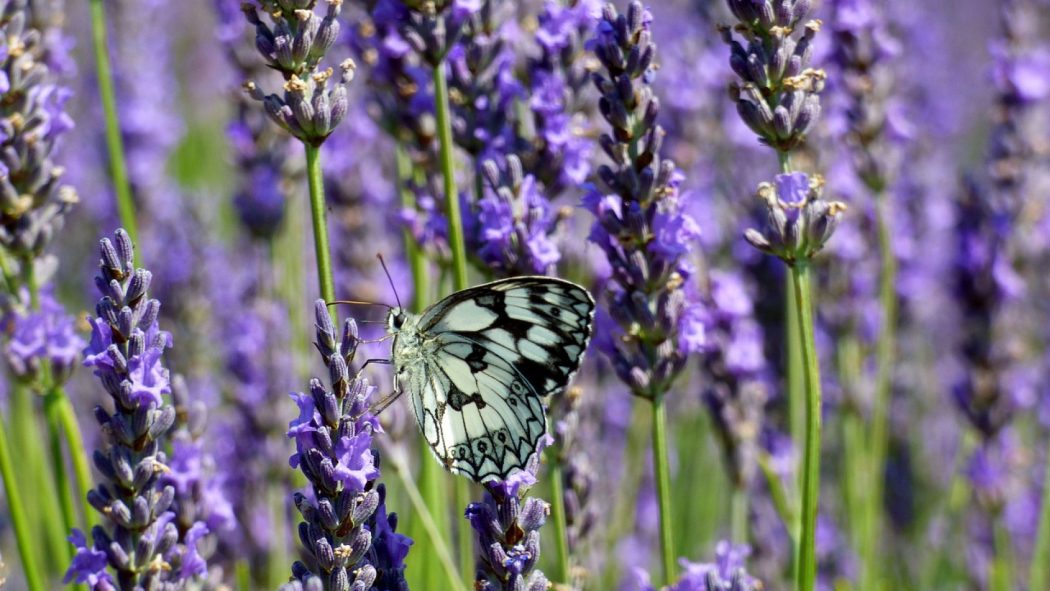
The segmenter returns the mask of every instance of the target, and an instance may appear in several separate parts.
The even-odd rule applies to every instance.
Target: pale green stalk
[[[821,426],[821,387],[819,367],[816,352],[811,290],[808,261],[799,260],[791,268],[792,287],[794,291],[796,308],[794,312],[797,316],[801,339],[792,345],[800,348],[803,360],[806,401],[806,429],[803,454],[801,518],[798,565],[796,571],[796,590],[801,591],[813,591],[816,579],[816,554],[815,539],[819,493]]]
[[[1001,511],[996,511],[991,516],[993,523],[993,543],[994,551],[991,566],[991,572],[989,578],[989,586],[991,591],[1013,591],[1013,553],[1010,535],[1006,528]],[[1030,589],[1039,589],[1034,586]]]
[[[564,481],[561,464],[552,448],[547,455],[548,461],[548,475],[551,485],[551,496],[550,515],[554,525],[555,547],[555,569],[553,578],[555,582],[571,585],[571,573],[564,496]]]
[[[745,544],[749,542],[749,533],[748,518],[750,499],[749,491],[744,488],[734,487],[731,499],[730,511],[731,527],[731,538],[734,543]]]
[[[419,446],[421,462],[419,480],[425,509],[434,525],[431,529],[424,528],[423,534],[429,535],[434,533],[443,545],[449,529],[448,519],[435,519],[433,515],[443,515],[447,506],[447,501],[438,464],[428,459],[431,452],[426,442],[420,439]],[[428,304],[428,275],[427,262],[421,248],[409,232],[404,230],[404,246],[413,281],[413,297],[410,308],[413,313],[420,313]],[[413,176],[412,163],[404,147],[399,144],[396,148],[396,168],[398,177],[401,207],[414,208],[417,200],[409,187]],[[437,585],[436,576],[441,568],[435,555],[424,552],[421,558],[422,579],[428,587]]]
[[[322,171],[319,152],[320,147],[303,142],[305,150],[314,246],[320,296],[326,303],[335,301],[334,277],[331,260],[331,251],[328,238],[327,215]]]
[[[1030,567],[1029,588],[1034,589],[1046,589],[1050,583],[1050,441],[1048,441],[1046,464],[1042,494],[1042,499],[1038,530]]]
[[[118,214],[123,227],[133,242],[138,243],[138,237],[134,203],[128,177],[116,103],[113,79],[112,67],[110,62],[105,11],[103,0],[90,0],[91,19],[97,82],[104,114],[105,134],[112,180],[116,197]],[[140,265],[139,253],[142,249],[135,249],[136,264]]]
[[[0,418],[0,477],[2,477],[11,522],[14,530],[17,546],[21,561],[23,575],[30,591],[43,591],[44,587],[38,569],[32,546],[31,538],[34,534],[27,521],[27,515],[21,499],[21,495],[17,482],[17,475],[12,462],[4,421]]]
[[[434,84],[435,106],[439,144],[439,154],[448,227],[448,239],[452,260],[453,290],[458,291],[468,288],[467,263],[458,192],[456,187],[454,153],[454,147],[451,126],[451,117],[445,61],[443,59],[433,67],[432,76]],[[457,536],[460,562],[463,573],[468,573],[472,564],[473,540],[469,527],[461,524]],[[459,511],[470,502],[472,497],[468,480],[456,479],[454,486],[454,497]]]
[[[663,581],[668,584],[674,581],[676,572],[676,558],[673,541],[670,490],[670,474],[667,443],[666,412],[662,397],[657,396],[652,399],[652,445],[655,477],[659,510],[661,561],[663,573]]]
[[[449,550],[439,532],[436,524],[411,476],[407,475],[407,470],[402,459],[395,454],[387,454],[396,475],[409,497],[410,502],[417,513],[427,533],[431,543],[431,549],[436,555],[440,564],[444,567],[448,588],[454,591],[468,591],[467,587],[462,576],[457,570]]]

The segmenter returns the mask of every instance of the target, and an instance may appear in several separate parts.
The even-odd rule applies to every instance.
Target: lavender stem
[[[1042,493],[1041,511],[1036,541],[1031,561],[1029,584],[1029,588],[1034,589],[1046,588],[1048,580],[1050,580],[1050,442],[1048,442],[1046,453],[1046,463]]]
[[[15,535],[23,572],[27,586],[30,591],[43,591],[44,587],[38,571],[31,541],[29,525],[26,521],[26,514],[16,479],[17,475],[13,467],[7,438],[5,421],[0,420],[0,472],[4,485],[4,489],[10,516]]]
[[[666,425],[666,413],[663,397],[657,396],[652,399],[652,444],[655,476],[659,509],[661,559],[662,561],[664,580],[667,584],[671,584],[676,578],[676,558],[673,541],[670,493],[670,474],[668,456]]]
[[[414,481],[405,478],[402,470],[395,465],[395,470],[409,492],[410,497],[422,523],[425,532],[435,548],[440,546],[449,555],[444,541],[448,533],[448,519],[436,520],[433,515],[440,515],[447,506],[447,500],[440,484],[440,475],[436,462],[425,461],[420,463],[419,488],[424,492],[421,496]],[[427,306],[428,269],[424,253],[407,228],[403,233],[405,250],[413,282],[413,294],[411,309],[415,314],[420,312]],[[411,159],[403,144],[399,142],[395,149],[396,168],[402,207],[413,207],[417,199],[410,187],[413,175]],[[450,556],[446,556],[447,560],[440,558],[436,561],[430,556],[424,556],[422,565],[428,580],[433,580],[435,563],[440,563],[449,576],[453,587],[458,587],[464,581],[455,568]],[[421,439],[419,443],[419,450],[423,458],[430,454],[427,444]],[[421,500],[421,504],[416,503],[417,497]]]
[[[898,302],[896,288],[898,267],[892,241],[891,217],[885,209],[890,206],[881,190],[874,197],[878,244],[882,266],[879,282],[879,297],[882,310],[883,324],[876,345],[876,379],[871,421],[870,463],[868,472],[872,480],[868,488],[862,533],[865,537],[864,547],[867,552],[864,563],[862,580],[874,585],[880,571],[878,567],[882,535],[884,474],[888,445],[889,410],[892,393],[892,377],[896,354],[896,340],[898,313]]]
[[[451,119],[445,58],[441,58],[433,67],[432,75],[434,84],[435,108],[439,140],[440,163],[442,171],[446,213],[448,224],[448,240],[452,258],[453,290],[458,291],[468,288],[467,265],[463,228],[458,194],[455,178],[454,147],[451,126]],[[473,550],[473,541],[470,529],[460,526],[457,539],[462,573],[470,572]],[[459,508],[469,504],[472,496],[469,487],[469,482],[464,479],[456,479],[454,486],[455,503]]]
[[[323,176],[319,155],[320,147],[304,141],[303,143],[306,153],[307,172],[309,189],[309,196],[320,297],[327,302],[335,301],[334,279],[331,260],[331,250],[329,245]]]
[[[443,58],[433,68],[432,76],[434,84],[435,106],[440,148],[440,162],[443,178],[446,213],[449,227],[448,232],[449,247],[451,251],[453,271],[453,287],[456,292],[468,288],[467,265],[464,238],[458,193],[455,178],[454,147],[452,135],[446,66],[446,62]]]
[[[816,352],[811,291],[808,261],[800,260],[791,267],[791,278],[796,307],[794,311],[802,338],[793,345],[800,348],[804,367],[806,402],[806,431],[803,461],[802,498],[798,564],[796,571],[797,590],[802,591],[813,590],[816,579],[816,526],[818,507],[820,471],[821,415],[821,380]]]
[[[106,141],[110,165],[110,171],[116,197],[118,213],[121,223],[135,244],[139,241],[134,207],[124,154],[124,148],[117,111],[112,68],[110,61],[105,10],[103,0],[91,0],[90,4],[97,82],[104,113]],[[141,257],[136,250],[136,264],[141,264]]]
[[[556,453],[547,453],[548,467],[548,475],[551,485],[551,504],[550,513],[554,527],[555,545],[556,551],[554,580],[568,585],[571,580],[570,558],[569,554],[564,496],[564,480],[562,472],[563,467]]]
[[[398,479],[402,485],[428,536],[439,563],[443,566],[450,588],[454,591],[467,591],[465,580],[456,567],[448,548],[439,532],[438,527],[419,490],[412,478],[408,477],[403,461],[394,454],[390,454],[388,460]]]

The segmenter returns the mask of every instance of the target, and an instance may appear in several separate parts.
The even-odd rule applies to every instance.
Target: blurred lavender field
[[[0,587],[12,589],[573,590],[757,591],[762,590],[1050,590],[1050,24],[1047,0],[614,0],[188,0],[0,0],[0,295],[3,359],[0,399]],[[407,394],[380,410],[395,383],[389,360],[385,305],[418,312],[454,292],[496,279],[533,275],[561,277],[589,289],[597,303],[593,337],[575,380],[547,400],[548,432],[526,470],[481,485],[449,473],[431,456]],[[379,303],[325,306],[336,299]]]

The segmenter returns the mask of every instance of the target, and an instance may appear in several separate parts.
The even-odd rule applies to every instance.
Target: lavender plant
[[[247,21],[256,28],[256,47],[269,66],[284,77],[283,95],[267,94],[253,81],[245,81],[245,89],[251,97],[261,102],[266,112],[276,124],[299,140],[305,148],[319,291],[324,301],[333,301],[335,297],[321,164],[319,158],[319,148],[345,117],[349,109],[346,86],[352,80],[356,65],[350,58],[339,63],[339,76],[333,80],[335,72],[331,67],[322,69],[323,60],[338,38],[341,27],[338,19],[343,0],[329,0],[325,15],[321,17],[315,12],[316,0],[304,4],[279,0],[261,0],[258,5],[270,20],[269,24],[262,19],[255,5],[244,5]]]
[[[598,245],[614,270],[605,309],[612,319],[604,328],[606,336],[597,342],[610,361],[617,375],[637,396],[652,402],[654,463],[660,504],[661,553],[665,579],[672,579],[675,571],[670,509],[670,483],[666,444],[664,399],[684,367],[689,354],[699,352],[703,342],[703,328],[695,301],[684,285],[692,272],[691,257],[700,230],[694,220],[683,212],[678,189],[682,181],[672,161],[661,159],[660,148],[665,133],[657,122],[660,104],[650,86],[657,51],[649,30],[651,18],[640,2],[631,2],[623,15],[610,3],[604,7],[592,48],[602,67],[591,76],[601,96],[598,108],[611,129],[600,136],[599,143],[610,161],[596,170],[608,193],[593,189],[584,199],[584,206],[597,218],[588,240]]]
[[[166,397],[172,392],[169,374],[162,362],[163,353],[172,345],[171,334],[160,330],[158,323],[160,303],[148,296],[153,274],[134,267],[134,249],[127,232],[118,229],[112,240],[104,237],[100,243],[100,259],[96,285],[100,294],[92,324],[91,342],[84,351],[84,366],[91,367],[111,399],[112,410],[100,405],[94,411],[102,432],[102,445],[94,454],[95,467],[104,478],[86,498],[106,522],[91,529],[92,542],[77,528],[69,538],[77,550],[64,582],[88,583],[95,589],[178,588],[182,582],[200,573],[203,566],[195,545],[206,528],[192,527],[181,538],[173,510],[177,488],[162,481],[168,458],[163,448],[176,419],[176,411]]]
[[[47,548],[47,562],[68,560],[63,533],[79,523],[71,476],[75,476],[81,494],[90,486],[89,467],[81,451],[79,428],[63,387],[78,356],[79,339],[65,310],[49,292],[58,259],[47,251],[79,198],[75,190],[63,181],[64,169],[59,162],[59,145],[74,123],[64,110],[71,93],[47,62],[52,51],[43,31],[33,27],[38,19],[45,20],[42,7],[32,8],[26,1],[11,1],[0,4],[0,149],[3,153],[0,186],[0,263],[5,288],[1,303],[8,330],[3,346],[10,367],[21,383],[15,390],[9,414],[17,446],[28,457],[44,466],[25,475],[34,487],[53,489],[56,494],[39,502],[31,497],[30,506],[40,510],[32,512]],[[43,456],[34,399],[40,400],[47,421],[49,458]],[[19,545],[31,587],[41,583],[32,579],[28,543],[20,531]],[[13,502],[17,499],[14,474],[5,471],[3,476]],[[66,466],[64,447],[68,448],[74,471]],[[61,40],[53,30],[51,44]]]
[[[346,320],[339,341],[325,302],[319,299],[315,305],[317,347],[329,371],[330,390],[317,379],[311,379],[309,392],[292,395],[300,410],[300,416],[289,424],[288,437],[296,441],[296,453],[289,459],[293,468],[299,468],[310,482],[310,494],[296,493],[295,504],[304,520],[299,527],[299,538],[310,559],[310,565],[299,560],[292,566],[293,582],[286,589],[371,590],[379,574],[399,580],[404,552],[372,551],[373,540],[379,532],[370,530],[367,523],[380,523],[375,516],[383,495],[374,488],[379,474],[378,455],[372,448],[373,434],[379,431],[378,419],[368,412],[374,387],[364,378],[349,374],[359,342],[356,323],[352,320]],[[410,543],[407,539],[392,537],[381,550]],[[397,536],[388,517],[383,524],[388,537]]]
[[[1007,589],[1013,585],[1014,569],[1010,539],[1003,532],[1004,511],[1015,492],[1008,482],[1015,477],[1008,465],[990,471],[981,467],[1008,463],[1001,460],[1012,455],[1011,424],[1020,407],[1009,376],[1023,360],[1023,347],[1018,340],[1024,328],[1011,325],[1010,310],[1021,296],[1026,284],[1017,273],[1019,240],[1014,235],[1026,206],[1027,173],[1033,168],[1032,145],[1024,130],[1033,104],[1049,93],[1027,89],[1023,73],[1027,50],[1022,23],[1030,9],[1025,2],[1005,1],[999,8],[1002,36],[992,47],[996,88],[995,120],[987,156],[989,184],[970,178],[956,202],[956,237],[958,241],[953,276],[956,300],[968,322],[958,344],[957,354],[963,367],[952,387],[953,399],[981,440],[971,459],[968,474],[985,520],[977,527],[989,532],[983,551],[992,556],[987,571],[973,573],[993,589]]]
[[[822,199],[823,178],[791,171],[791,153],[800,147],[820,115],[820,95],[824,87],[825,71],[810,67],[814,39],[820,28],[820,21],[806,21],[811,5],[809,0],[767,0],[760,2],[728,0],[729,8],[738,22],[734,28],[722,26],[722,36],[731,49],[730,66],[741,81],[730,84],[730,92],[741,118],[763,143],[776,150],[781,170],[774,183],[761,183],[757,192],[770,223],[766,233],[748,229],[744,237],[759,250],[779,258],[790,267],[791,310],[787,349],[800,351],[788,371],[802,376],[802,380],[789,374],[788,384],[804,383],[805,405],[805,442],[799,534],[799,549],[796,561],[796,589],[812,589],[816,578],[815,542],[820,472],[821,410],[821,380],[815,345],[809,267],[812,258],[819,252],[830,237],[845,205]],[[789,398],[800,405],[803,391],[789,391]]]
[[[893,127],[900,124],[891,119],[890,93],[895,81],[891,62],[899,51],[899,46],[891,35],[883,13],[872,3],[861,0],[847,0],[833,4],[834,59],[841,81],[846,123],[845,144],[849,146],[853,172],[872,202],[861,202],[875,220],[875,238],[879,251],[878,291],[880,324],[876,345],[876,371],[873,401],[867,439],[872,450],[868,457],[871,482],[861,487],[867,490],[862,515],[857,525],[861,550],[866,556],[861,576],[862,585],[872,585],[879,569],[875,568],[880,548],[885,464],[888,446],[889,410],[891,405],[893,368],[897,352],[898,296],[897,290],[898,258],[893,222],[901,216],[895,205],[893,172],[901,162],[902,150],[893,137]]]
[[[734,539],[747,540],[749,512],[748,499],[751,488],[755,486],[765,409],[770,393],[770,379],[763,350],[762,330],[753,317],[753,303],[742,278],[730,272],[712,271],[703,299],[706,343],[703,363],[707,380],[702,397],[712,415],[734,491],[731,527]]]
[[[533,456],[529,468],[521,471],[504,481],[489,482],[486,486],[486,496],[483,501],[470,504],[466,510],[466,516],[476,534],[478,554],[474,588],[480,591],[515,590],[540,591],[548,588],[550,584],[544,574],[536,568],[540,557],[540,529],[545,521],[550,509],[546,503],[536,498],[526,496],[530,487],[535,483],[539,454]]]

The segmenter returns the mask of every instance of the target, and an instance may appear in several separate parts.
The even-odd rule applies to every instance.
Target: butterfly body
[[[524,468],[546,431],[545,397],[562,392],[579,366],[592,331],[594,302],[586,290],[570,282],[546,277],[517,277],[493,282],[456,292],[415,316],[395,308],[388,316],[388,331],[395,335],[392,356],[398,392],[409,393],[412,407],[424,439],[439,461],[449,470],[480,482],[505,479],[513,472]]]

